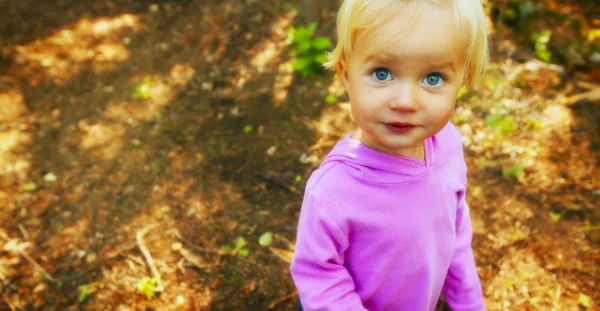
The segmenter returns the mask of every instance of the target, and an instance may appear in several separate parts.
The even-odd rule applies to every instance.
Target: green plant
[[[590,297],[582,293],[580,293],[579,297],[579,301],[580,305],[586,309],[590,307],[592,301]]]
[[[149,278],[151,277],[145,277],[139,281],[138,284],[138,289],[143,293],[144,293],[147,298],[150,299],[154,298],[155,294],[159,292],[158,281],[155,277]]]
[[[326,102],[331,105],[336,104],[338,100],[336,96],[331,94],[326,97]]]
[[[542,9],[541,5],[537,4],[533,1],[527,0],[528,1],[516,0],[509,0],[508,2],[499,8],[501,12],[499,17],[508,25],[515,28],[519,31],[523,31],[529,27],[539,16],[538,12]]]
[[[271,232],[264,232],[260,237],[258,241],[261,246],[266,247],[270,246],[271,245],[273,240],[273,236]]]
[[[150,77],[146,76],[136,87],[133,96],[134,99],[149,99],[151,96],[151,90],[152,82]]]
[[[90,293],[90,286],[88,285],[79,285],[78,288],[79,295],[78,296],[78,302],[81,303],[85,301],[88,297]]]
[[[507,168],[504,168],[502,172],[504,177],[508,178],[513,177],[517,177],[515,178],[521,179],[525,177],[525,171],[522,165],[518,164],[516,164],[511,167]]]
[[[312,38],[317,27],[317,23],[312,23],[305,27],[296,28],[292,26],[289,31],[293,48],[290,55],[295,57],[293,68],[294,72],[298,72],[304,77],[319,73],[323,68],[322,64],[327,60],[326,50],[331,46],[331,42],[329,38],[322,36]]]
[[[501,139],[508,133],[512,132],[516,129],[513,116],[504,114],[489,114],[485,119],[485,124],[495,129],[497,135]]]
[[[220,250],[222,253],[234,255],[237,254],[242,257],[248,257],[249,253],[249,249],[247,248],[247,244],[246,240],[242,237],[240,236],[235,240],[234,247],[226,246],[221,247]]]
[[[539,59],[545,62],[550,62],[552,59],[552,53],[548,49],[548,44],[550,43],[551,35],[552,35],[551,31],[546,29],[546,30],[534,33],[532,35],[531,39],[534,44],[536,54]]]
[[[561,214],[554,212],[550,212],[550,217],[552,221],[556,222],[560,220],[561,216]]]

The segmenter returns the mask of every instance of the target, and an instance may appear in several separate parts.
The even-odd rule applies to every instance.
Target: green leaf
[[[271,245],[273,240],[273,236],[271,232],[264,232],[259,238],[258,242],[261,246],[266,247],[270,246]]]
[[[310,24],[309,25],[306,29],[309,39],[314,33],[315,32],[318,25],[316,22],[314,22]]]
[[[239,249],[239,253],[241,257],[245,257],[244,258],[249,256],[249,252],[248,248],[244,248],[240,250]]]
[[[333,95],[332,96],[331,94],[326,97],[326,101],[327,103],[332,105],[336,103],[337,103],[337,97]]]
[[[331,42],[329,38],[328,37],[320,36],[322,37],[318,37],[314,40],[313,40],[312,44],[314,48],[320,51],[324,50],[330,47],[331,46]]]
[[[148,277],[144,277],[143,279],[138,282],[138,288],[148,299],[152,299],[156,294],[158,292],[157,279],[153,277],[152,278]]]
[[[293,70],[296,71],[301,71],[308,67],[310,65],[311,61],[311,59],[310,58],[302,57],[298,57],[293,64]]]
[[[550,41],[552,34],[550,30],[544,30],[539,32],[533,33],[531,39],[533,42],[535,47],[536,55],[539,59],[546,62],[550,62],[552,58],[552,53],[548,49],[548,45]]]
[[[466,122],[470,120],[470,119],[469,115],[464,114],[462,115],[457,115],[459,114],[452,116],[452,121],[454,124],[458,124]]]
[[[512,132],[516,129],[513,116],[508,115],[496,114],[491,114],[485,117],[485,124],[492,127],[501,135],[507,133]]]
[[[550,217],[552,220],[552,221],[556,222],[560,220],[561,216],[561,214],[553,212],[550,212]]]
[[[314,56],[314,62],[320,65],[324,63],[328,60],[327,54],[323,53],[319,53],[318,55]]]
[[[252,132],[253,130],[253,126],[251,125],[246,125],[243,129],[244,133],[248,134]]]
[[[521,165],[517,164],[509,168],[504,168],[503,171],[503,176],[506,177],[513,177],[522,178],[525,176],[525,172],[523,167]]]
[[[235,246],[234,248],[239,251],[240,250],[246,245],[246,240],[242,237],[241,236],[237,238],[235,242]]]
[[[78,287],[79,294],[78,297],[78,302],[81,303],[85,301],[88,298],[90,290],[90,286],[88,285],[81,285],[79,286]]]
[[[491,114],[487,116],[486,115],[485,121],[484,121],[486,125],[494,127],[502,118],[502,116],[498,114]]]
[[[151,93],[151,81],[150,77],[145,77],[141,83],[136,86],[135,91],[133,97],[135,99],[149,99],[151,96],[150,91]]]
[[[526,121],[526,125],[529,129],[533,129],[535,130],[544,128],[544,124],[541,121],[537,120],[533,120],[531,119]]]
[[[310,41],[306,40],[306,41],[299,42],[296,49],[295,49],[298,54],[306,54],[310,51],[311,47],[311,45]]]
[[[302,181],[302,176],[298,175],[296,175],[295,178],[295,182],[298,183]]]
[[[552,53],[544,48],[545,49],[537,49],[536,47],[536,56],[541,60],[547,63],[548,63],[551,61],[552,57]]]
[[[588,308],[592,305],[591,304],[592,301],[590,297],[582,293],[580,293],[579,297],[579,301],[580,305],[587,309]]]
[[[224,246],[220,248],[220,251],[226,253],[228,253],[232,251],[232,248],[229,246]]]
[[[37,189],[37,185],[34,183],[29,183],[27,184],[22,188],[26,191],[31,192],[36,190]]]
[[[461,100],[464,96],[465,95],[467,94],[469,90],[466,86],[462,86],[459,91],[457,95],[457,100]]]
[[[550,42],[551,36],[552,34],[550,30],[547,29],[539,32],[537,32],[532,34],[532,40],[535,44],[539,44],[541,43],[546,44]]]

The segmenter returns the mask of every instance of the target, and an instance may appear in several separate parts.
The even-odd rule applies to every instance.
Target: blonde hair
[[[335,48],[328,56],[328,61],[323,65],[327,68],[338,71],[343,61],[347,60],[352,50],[358,31],[366,35],[391,24],[390,21],[401,12],[406,18],[404,27],[397,28],[387,34],[383,40],[389,41],[401,32],[409,30],[416,25],[422,15],[426,13],[425,3],[441,5],[451,1],[454,6],[454,17],[457,24],[465,33],[467,45],[465,65],[465,83],[472,86],[477,84],[487,67],[489,55],[485,14],[480,0],[344,0],[338,12],[337,25],[338,42]]]

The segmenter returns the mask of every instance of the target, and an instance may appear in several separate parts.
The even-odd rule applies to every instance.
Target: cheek
[[[449,120],[452,114],[454,109],[454,103],[456,102],[449,99],[445,99],[437,102],[442,104],[438,105],[434,105],[430,106],[427,114],[430,122],[438,126],[442,126],[446,124]]]

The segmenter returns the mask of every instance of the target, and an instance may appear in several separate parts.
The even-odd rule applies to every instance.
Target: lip
[[[400,134],[407,133],[411,131],[416,128],[416,126],[410,123],[398,122],[391,122],[389,123],[384,123],[385,127],[390,131],[394,133],[398,133]]]

